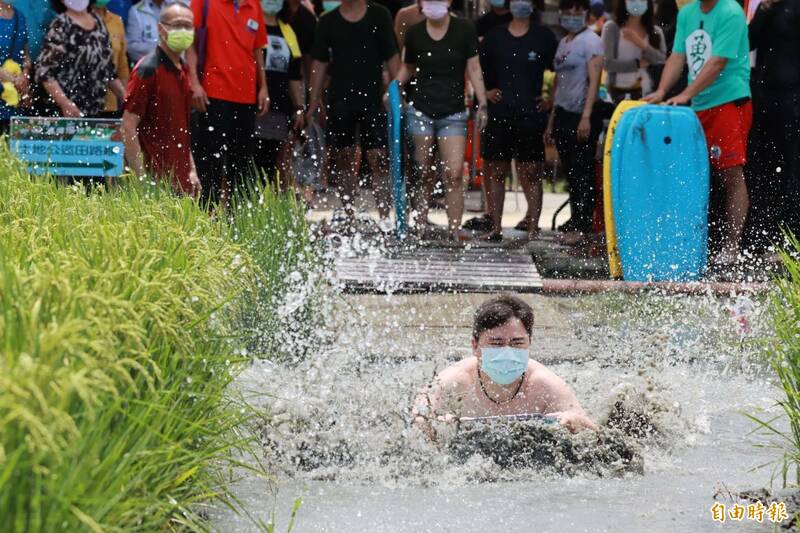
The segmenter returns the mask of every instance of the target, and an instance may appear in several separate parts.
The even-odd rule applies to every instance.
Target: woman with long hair
[[[628,97],[636,100],[656,89],[659,80],[653,78],[654,71],[647,71],[651,65],[664,65],[667,50],[663,30],[654,23],[653,0],[615,0],[614,19],[606,22],[602,34],[604,49],[604,68],[608,74],[607,83],[612,100],[616,103]]]

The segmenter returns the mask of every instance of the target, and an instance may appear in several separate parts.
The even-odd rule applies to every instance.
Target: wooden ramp
[[[529,253],[522,249],[482,246],[468,249],[437,247],[425,247],[391,250],[379,257],[357,257],[337,258],[334,263],[335,276],[348,290],[366,292],[409,292],[432,291],[485,292],[499,291],[534,292],[541,290],[542,281]]]

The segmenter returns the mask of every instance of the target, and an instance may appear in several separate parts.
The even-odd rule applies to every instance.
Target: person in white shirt
[[[137,63],[140,59],[154,50],[159,42],[158,22],[163,4],[172,3],[167,0],[141,0],[130,7],[126,32],[126,38],[128,45],[128,55],[133,63]]]

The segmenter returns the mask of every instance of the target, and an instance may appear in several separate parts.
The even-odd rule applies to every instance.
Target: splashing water
[[[776,397],[760,354],[760,339],[768,335],[763,302],[748,300],[748,332],[743,336],[729,311],[737,301],[710,297],[604,295],[578,298],[526,297],[536,311],[532,356],[561,375],[575,391],[589,415],[601,424],[601,432],[571,436],[561,428],[532,423],[450,425],[439,445],[431,445],[409,422],[410,406],[417,391],[445,366],[471,354],[469,344],[472,312],[487,295],[426,295],[342,296],[324,335],[334,341],[308,358],[290,363],[255,362],[240,380],[241,388],[262,394],[253,399],[266,414],[262,430],[265,460],[278,479],[277,512],[287,513],[295,496],[304,497],[296,531],[596,531],[643,530],[664,531],[713,529],[708,512],[715,488],[722,484],[741,487],[764,486],[770,472],[750,469],[775,458],[772,452],[754,446],[759,439],[748,434],[754,427],[740,412],[771,408]],[[245,477],[236,490],[256,515],[267,517],[275,502],[263,495],[276,488]],[[213,516],[218,529],[248,530],[248,521],[221,511]]]

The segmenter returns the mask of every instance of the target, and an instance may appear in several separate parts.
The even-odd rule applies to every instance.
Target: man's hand
[[[264,85],[258,91],[257,99],[258,111],[257,116],[261,117],[267,114],[269,110],[270,106],[270,100],[267,87],[268,86]]]
[[[67,118],[78,118],[82,117],[82,113],[75,103],[70,100],[66,100],[60,107],[62,112],[62,115]]]
[[[553,105],[553,101],[550,99],[546,99],[542,97],[537,97],[537,110],[540,112],[548,112],[552,110]]]
[[[668,105],[678,106],[679,105],[689,105],[691,98],[684,93],[681,93],[669,99],[665,103]]]
[[[621,36],[636,46],[641,49],[646,49],[649,43],[636,32],[628,28],[623,28],[621,31]]]
[[[591,129],[591,125],[589,117],[581,117],[577,130],[577,137],[578,141],[583,143],[587,141],[589,137]]]
[[[195,109],[203,113],[207,112],[207,107],[209,103],[208,97],[201,83],[197,83],[192,85],[192,102]]]
[[[642,100],[645,102],[652,104],[657,104],[662,102],[665,96],[665,92],[661,90],[657,90],[652,93],[643,97]]]
[[[486,96],[488,101],[492,102],[493,103],[497,103],[501,101],[502,99],[502,94],[500,90],[498,89],[494,89],[487,91]]]
[[[302,110],[296,110],[294,113],[292,123],[292,130],[296,132],[300,132],[304,129],[305,125],[305,118],[304,114]]]
[[[199,198],[202,191],[202,186],[198,177],[196,170],[192,169],[189,174],[189,178],[191,186],[190,195],[192,198],[197,199]]]
[[[479,105],[476,115],[476,119],[475,117],[477,127],[479,131],[483,131],[488,123],[488,115],[487,111],[486,104]]]
[[[579,412],[569,411],[564,411],[560,412],[552,412],[545,415],[554,417],[558,420],[559,424],[572,433],[576,433],[584,429],[590,429],[597,432],[597,425],[584,414]]]

